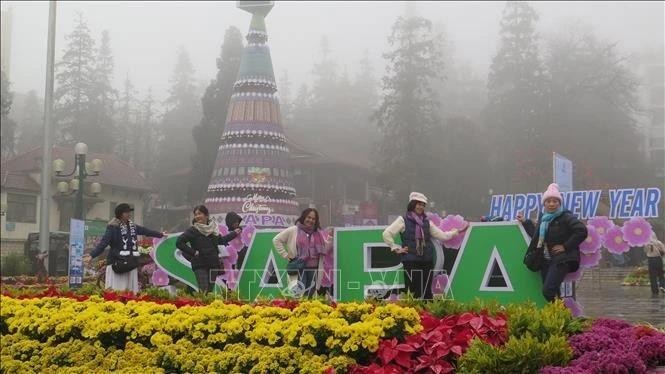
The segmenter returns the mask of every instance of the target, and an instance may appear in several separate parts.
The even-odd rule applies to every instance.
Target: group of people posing
[[[580,265],[580,255],[579,246],[587,236],[586,226],[569,211],[562,207],[562,197],[557,185],[553,182],[542,195],[543,210],[535,226],[523,217],[519,217],[531,239],[527,253],[536,253],[540,258],[536,267],[531,269],[541,273],[543,284],[542,293],[546,300],[551,301],[558,297],[561,284],[568,273],[577,271]],[[428,200],[423,193],[411,192],[404,216],[399,217],[383,231],[383,241],[393,252],[399,255],[405,272],[405,287],[415,298],[432,299],[432,279],[434,271],[434,246],[432,239],[446,241],[464,233],[468,226],[448,231],[443,231],[431,223],[425,213]],[[273,244],[277,252],[289,261],[287,268],[292,284],[297,280],[299,294],[309,298],[320,291],[323,274],[323,256],[332,252],[332,231],[321,228],[317,209],[309,208],[304,210],[294,225],[283,230],[274,237]],[[219,268],[220,249],[241,234],[241,217],[232,211],[226,215],[228,235],[221,235],[217,223],[210,218],[208,209],[202,204],[193,209],[192,225],[178,237],[176,245],[190,262],[201,291],[210,292],[214,281],[211,272]],[[136,235],[161,237],[165,234],[137,225],[130,220],[131,208],[126,204],[119,204],[115,211],[115,218],[109,222],[106,233],[91,254],[92,258],[99,256],[107,246],[112,247],[107,257],[106,288],[138,292],[137,269],[121,265],[128,257],[138,256]],[[395,243],[397,236],[401,241],[401,245]]]

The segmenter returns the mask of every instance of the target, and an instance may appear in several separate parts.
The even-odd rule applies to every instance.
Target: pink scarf
[[[314,230],[305,226],[300,223],[297,223],[298,231],[296,241],[296,245],[299,257],[302,258],[318,258],[320,254],[325,253],[325,241],[323,235],[320,230]]]
[[[424,240],[424,233],[423,229],[424,221],[425,216],[420,216],[415,213],[414,211],[408,213],[408,216],[412,219],[413,219],[416,224],[416,239],[420,241]]]

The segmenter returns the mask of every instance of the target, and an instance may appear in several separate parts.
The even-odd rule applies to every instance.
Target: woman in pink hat
[[[405,272],[405,281],[407,289],[415,298],[432,299],[431,285],[434,266],[434,246],[431,240],[432,237],[442,241],[447,241],[464,231],[466,227],[461,230],[456,229],[444,232],[434,225],[431,225],[425,213],[425,209],[428,199],[423,193],[411,192],[406,213],[403,217],[399,217],[383,231],[383,239],[393,252],[401,254],[401,259]],[[400,234],[402,246],[395,243],[393,238]]]
[[[559,294],[560,286],[567,273],[578,271],[580,260],[579,245],[586,239],[587,233],[586,226],[569,211],[564,209],[562,205],[562,196],[556,183],[552,183],[542,195],[543,211],[536,228],[537,228],[528,249],[542,251],[544,260],[540,270],[543,282],[543,295],[547,301],[553,301]]]

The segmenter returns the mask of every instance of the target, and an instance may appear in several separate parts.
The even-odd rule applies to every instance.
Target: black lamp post
[[[83,188],[83,184],[86,177],[91,176],[98,176],[102,169],[102,161],[98,159],[93,159],[91,163],[86,163],[87,144],[83,143],[77,143],[74,148],[75,154],[75,163],[73,171],[67,174],[62,174],[65,167],[65,161],[61,159],[54,160],[53,165],[57,177],[68,177],[76,174],[76,177],[68,183],[64,181],[59,182],[57,186],[58,192],[62,194],[69,194],[76,193],[76,200],[74,216],[78,219],[84,220],[83,207],[83,197],[85,193]],[[90,195],[86,195],[95,197],[101,193],[101,184],[95,182],[90,185]],[[72,191],[69,192],[70,187]]]

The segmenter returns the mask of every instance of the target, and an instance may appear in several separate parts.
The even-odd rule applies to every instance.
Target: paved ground
[[[632,268],[605,268],[587,271],[577,286],[577,300],[583,307],[585,315],[593,317],[603,316],[623,319],[634,322],[647,322],[665,328],[665,294],[661,293],[657,296],[652,296],[648,286],[622,286],[621,281]]]

